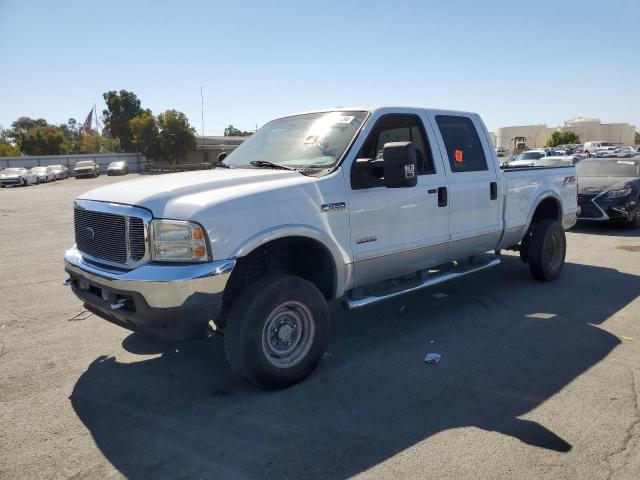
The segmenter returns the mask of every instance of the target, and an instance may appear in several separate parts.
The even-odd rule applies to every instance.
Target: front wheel
[[[299,277],[288,275],[269,275],[250,285],[236,300],[227,318],[224,334],[224,343],[227,360],[233,370],[258,387],[266,389],[284,388],[299,382],[308,376],[319,363],[326,349],[330,326],[329,311],[325,298],[314,284]]]
[[[540,221],[534,225],[528,247],[528,257],[531,274],[539,281],[554,281],[559,275],[565,262],[566,250],[566,239],[564,231],[559,221],[548,219]]]

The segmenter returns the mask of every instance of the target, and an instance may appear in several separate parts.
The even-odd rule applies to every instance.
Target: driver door
[[[348,190],[351,231],[351,246],[354,257],[354,287],[360,286],[420,270],[446,261],[449,238],[449,204],[441,199],[439,193],[446,190],[446,177],[440,161],[434,162],[434,158],[440,158],[438,152],[431,149],[437,144],[422,111],[411,114],[382,114],[375,122],[358,153],[356,158],[381,158],[384,144],[391,142],[410,141],[415,144],[418,178],[416,187],[386,188],[381,185],[374,185],[363,188],[352,183]]]

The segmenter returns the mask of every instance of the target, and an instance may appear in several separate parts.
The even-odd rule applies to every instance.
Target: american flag
[[[94,108],[92,108],[85,120],[82,127],[82,131],[84,134],[88,134],[91,130],[93,115]]]

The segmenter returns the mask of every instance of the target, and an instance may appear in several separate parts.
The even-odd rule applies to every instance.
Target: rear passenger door
[[[449,185],[449,231],[452,239],[449,248],[449,259],[456,259],[483,252],[495,248],[502,233],[501,206],[502,195],[499,191],[498,173],[482,123],[477,116],[471,115],[429,113],[443,157]]]

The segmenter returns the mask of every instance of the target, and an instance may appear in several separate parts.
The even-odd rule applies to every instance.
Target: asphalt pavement
[[[97,179],[67,180],[44,185],[0,189],[0,479],[69,478],[265,478],[288,479],[396,478],[640,479],[640,233],[616,226],[580,226],[568,232],[567,263],[558,282],[537,283],[515,253],[505,253],[501,266],[357,312],[344,312],[338,304],[332,305],[332,340],[322,364],[307,381],[283,391],[265,393],[249,386],[231,372],[225,361],[221,338],[215,335],[203,340],[175,344],[149,340],[87,313],[63,282],[63,253],[73,242],[72,198],[90,188],[125,179],[103,176]],[[440,362],[431,366],[423,361],[428,352],[442,354]]]

